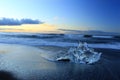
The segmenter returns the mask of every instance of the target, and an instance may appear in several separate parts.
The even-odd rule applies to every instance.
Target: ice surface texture
[[[59,61],[69,61],[77,63],[90,64],[97,62],[99,60],[100,60],[101,55],[102,53],[97,52],[93,51],[95,50],[89,47],[88,46],[88,45],[85,41],[84,43],[80,42],[77,47],[70,48],[66,54],[57,58],[56,60]]]

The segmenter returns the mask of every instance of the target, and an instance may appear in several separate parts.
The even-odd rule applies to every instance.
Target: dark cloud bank
[[[80,34],[93,35],[120,35],[120,33],[114,32],[108,32],[97,30],[85,30],[87,31],[76,30],[64,29],[59,29],[58,30],[66,32],[64,33],[75,34]]]
[[[0,21],[0,25],[12,25],[10,26],[15,25],[30,24],[41,24],[44,23],[38,20],[26,19],[21,19],[21,20],[10,18],[1,18]]]

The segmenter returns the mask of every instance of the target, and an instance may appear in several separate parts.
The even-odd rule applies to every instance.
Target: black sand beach
[[[96,63],[91,65],[81,64],[74,63],[70,62],[58,62],[50,61],[42,57],[41,56],[39,50],[38,50],[35,48],[27,48],[27,45],[26,47],[22,47],[16,48],[16,50],[20,50],[21,49],[23,51],[12,52],[12,50],[7,52],[3,51],[1,51],[0,58],[0,80],[120,80],[120,50],[108,49],[96,49],[97,51],[102,52],[102,56],[99,62]],[[55,47],[38,47],[41,49],[48,51],[50,50],[55,53],[60,50],[65,50],[65,48]],[[15,46],[16,47],[11,47],[13,48],[17,47]],[[27,53],[26,51],[27,49]],[[31,49],[33,50],[30,50]],[[9,52],[11,53],[8,53]]]

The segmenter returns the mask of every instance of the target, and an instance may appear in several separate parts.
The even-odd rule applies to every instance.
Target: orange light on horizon
[[[0,26],[0,31],[3,32],[31,32],[35,33],[38,32],[36,33],[43,32],[41,33],[49,32],[53,32],[57,31],[57,27],[55,25],[45,24],[27,24],[27,25],[13,26]]]

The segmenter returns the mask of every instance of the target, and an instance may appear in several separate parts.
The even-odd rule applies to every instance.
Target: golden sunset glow
[[[27,25],[13,26],[0,26],[0,31],[7,32],[43,32],[41,33],[52,32],[57,31],[57,27],[55,25],[45,24],[27,24]]]

